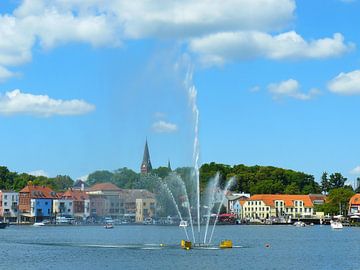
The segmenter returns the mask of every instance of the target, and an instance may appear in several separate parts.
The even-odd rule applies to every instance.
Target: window
[[[7,195],[4,195],[4,199],[6,200],[7,199]]]
[[[7,206],[7,202],[4,202],[4,206]]]
[[[276,201],[275,205],[278,206],[278,202]]]
[[[45,205],[48,205],[48,202],[46,200]]]

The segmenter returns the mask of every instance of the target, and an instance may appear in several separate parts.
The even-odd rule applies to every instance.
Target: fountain
[[[194,119],[194,132],[193,157],[193,169],[191,172],[191,177],[194,189],[191,198],[195,205],[191,205],[187,188],[182,178],[175,173],[171,173],[167,178],[166,181],[162,181],[162,185],[171,199],[175,207],[180,219],[180,224],[185,221],[171,189],[166,182],[170,183],[179,189],[181,194],[185,199],[185,203],[192,236],[192,242],[190,242],[187,230],[187,226],[181,226],[184,230],[187,240],[181,240],[181,247],[185,249],[196,248],[202,248],[211,246],[213,236],[220,212],[222,206],[225,200],[226,194],[233,184],[235,179],[231,178],[226,184],[224,189],[221,192],[221,199],[216,202],[216,192],[220,189],[219,184],[220,175],[218,172],[215,177],[209,181],[205,194],[205,205],[202,206],[206,209],[206,214],[205,231],[202,240],[201,227],[202,220],[201,215],[200,186],[199,161],[199,140],[198,136],[199,116],[199,112],[196,101],[197,97],[197,92],[195,86],[189,84],[192,80],[192,73],[189,71],[186,76],[185,85],[189,91],[189,100]],[[209,239],[208,240],[208,235],[211,216],[211,212],[215,205],[215,203],[220,203],[216,212],[216,217],[213,225]],[[228,248],[233,246],[231,240],[225,240],[220,243],[220,248]],[[197,237],[195,237],[194,225],[197,225]]]

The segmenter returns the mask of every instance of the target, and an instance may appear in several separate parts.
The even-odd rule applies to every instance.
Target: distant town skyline
[[[15,1],[9,0],[0,2],[0,163],[14,171],[52,176],[65,174],[77,179],[97,170],[111,170],[127,167],[139,172],[143,156],[144,144],[147,138],[153,167],[167,166],[169,158],[173,168],[191,166],[194,136],[194,118],[189,98],[189,87],[195,87],[197,91],[197,104],[200,113],[199,134],[201,163],[214,162],[227,164],[268,165],[291,169],[313,174],[318,181],[323,171],[343,173],[351,183],[360,175],[358,110],[360,98],[360,37],[355,26],[359,24],[360,1],[330,0],[301,1],[287,0],[243,0],[217,3],[209,0],[173,2],[162,0],[157,2],[110,0],[105,6],[102,1],[47,1],[33,0]]]

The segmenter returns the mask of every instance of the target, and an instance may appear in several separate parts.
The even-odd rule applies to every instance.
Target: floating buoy
[[[266,248],[270,248],[270,244],[266,243],[265,246]]]

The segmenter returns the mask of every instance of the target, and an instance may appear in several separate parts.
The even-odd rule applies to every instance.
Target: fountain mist
[[[220,202],[216,216],[215,222],[214,222],[211,234],[208,243],[210,244],[214,233],[216,224],[218,220],[219,212],[220,214],[221,207],[223,204],[227,193],[230,188],[234,183],[235,182],[235,178],[233,176],[227,183],[224,190],[223,189],[222,195],[221,202]]]

